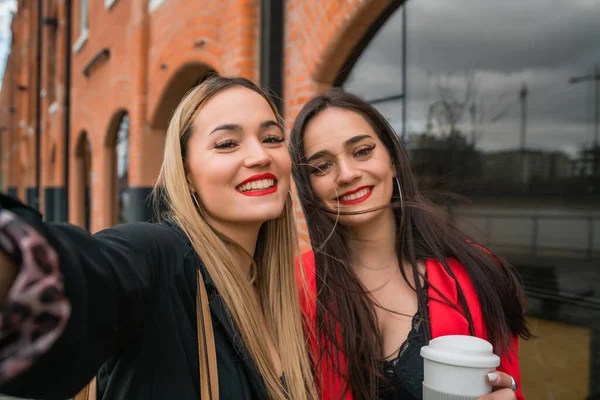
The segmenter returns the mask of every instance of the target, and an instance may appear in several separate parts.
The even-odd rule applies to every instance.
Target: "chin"
[[[246,210],[246,215],[250,217],[246,222],[249,223],[262,223],[271,220],[279,218],[282,214],[285,206],[277,204],[279,205],[275,205],[256,207],[248,207]]]
[[[352,226],[358,226],[371,223],[378,220],[382,216],[386,209],[380,209],[372,211],[366,212],[361,214],[351,215],[339,215],[339,217],[335,214],[329,214],[329,216],[334,222],[337,218],[339,224],[343,225]],[[370,208],[361,207],[359,208],[357,207],[352,209],[346,208],[340,212],[357,212],[368,209]]]

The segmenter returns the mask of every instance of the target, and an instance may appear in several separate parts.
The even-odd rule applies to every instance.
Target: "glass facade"
[[[357,49],[340,82],[346,89],[372,102],[387,118],[401,136],[423,188],[454,193],[469,201],[443,200],[459,227],[509,260],[521,274],[528,297],[528,318],[538,339],[521,343],[520,356],[524,393],[530,399],[600,399],[600,133],[600,7],[596,0],[574,0],[569,2],[469,0],[410,0],[391,15],[364,49]]]

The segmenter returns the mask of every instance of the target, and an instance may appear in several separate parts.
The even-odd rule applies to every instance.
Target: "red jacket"
[[[437,260],[426,260],[427,277],[430,284],[428,291],[429,299],[428,305],[432,338],[447,335],[469,335],[469,325],[465,316],[461,313],[448,305],[433,287],[437,289],[462,310],[459,304],[457,290],[454,280]],[[304,271],[298,270],[298,277],[301,290],[301,304],[306,324],[312,328],[308,330],[308,338],[311,351],[317,354],[317,343],[314,328],[316,324],[316,282],[314,253],[310,251],[301,255]],[[483,320],[479,302],[471,281],[463,266],[456,259],[448,259],[447,262],[462,289],[472,317],[475,335],[480,338],[487,339],[486,327]],[[329,387],[324,387],[317,382],[320,389],[322,400],[338,400],[344,386],[342,380],[329,365],[328,361],[323,356],[320,368],[316,368],[320,376],[331,375]],[[518,387],[516,395],[519,400],[525,400],[521,390],[520,373],[518,359],[518,338],[514,337],[512,342],[513,348],[510,358],[506,356],[501,357],[501,363],[497,370],[504,372],[514,377]],[[345,360],[341,355],[340,360],[341,369],[345,369]],[[352,394],[348,392],[345,396],[344,400],[352,400]],[[302,284],[302,276],[307,280]],[[437,299],[442,301],[431,301]]]

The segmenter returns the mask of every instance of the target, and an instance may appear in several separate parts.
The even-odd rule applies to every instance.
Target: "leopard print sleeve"
[[[19,272],[8,293],[0,313],[0,384],[11,380],[29,368],[38,359],[50,349],[64,331],[71,313],[71,305],[65,294],[65,287],[60,268],[58,254],[45,238],[32,227],[12,212],[5,209],[0,209],[0,250],[16,262],[19,268]]]

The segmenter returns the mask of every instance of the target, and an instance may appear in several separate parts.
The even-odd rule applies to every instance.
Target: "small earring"
[[[399,193],[399,197],[401,204],[403,201],[402,191],[401,188],[400,183],[397,177],[392,178],[396,181],[396,185]]]
[[[199,203],[197,199],[196,193],[192,193],[192,197],[195,204],[199,212],[201,211],[201,209]]]

